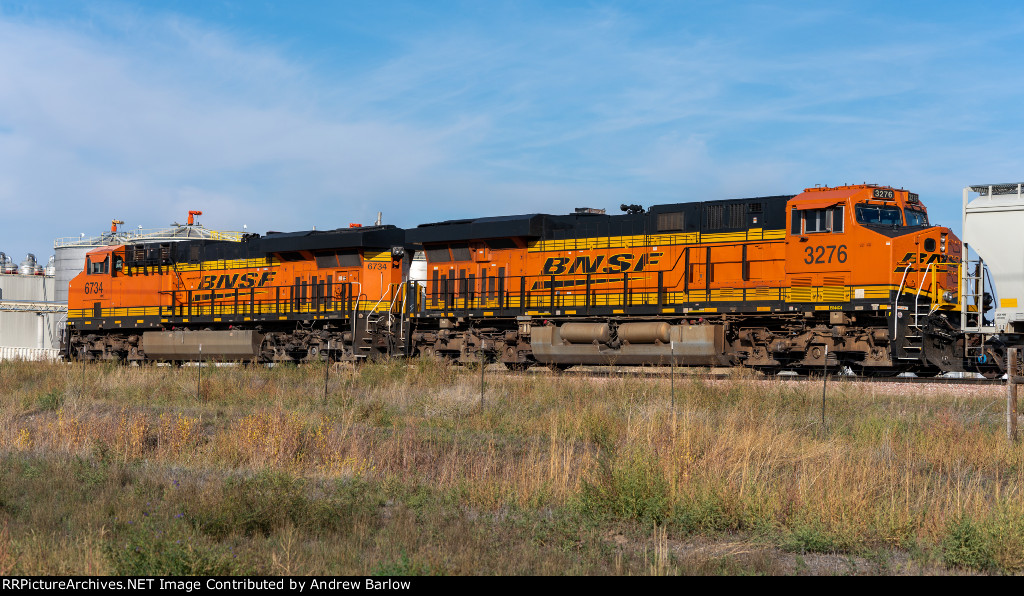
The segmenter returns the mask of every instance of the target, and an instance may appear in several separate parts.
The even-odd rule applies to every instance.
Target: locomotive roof
[[[404,230],[391,225],[348,228],[341,228],[333,230],[316,230],[282,233],[269,233],[260,239],[260,250],[267,253],[274,253],[303,250],[315,250],[335,248],[350,248],[361,247],[386,248],[405,245]]]
[[[749,227],[780,228],[785,227],[785,203],[796,195],[777,195],[773,196],[654,205],[642,213],[630,213],[615,215],[588,213],[575,213],[563,215],[545,214],[532,214],[452,220],[423,224],[406,232],[406,240],[411,243],[423,244],[505,237],[515,237],[553,239],[576,237],[632,235],[658,233],[658,214],[682,212],[685,223],[681,231],[722,231]],[[713,206],[743,205],[748,207],[752,204],[759,205],[759,211],[752,211],[754,220],[744,216],[742,225],[724,220],[719,223],[713,218],[709,219],[706,208]]]
[[[132,242],[128,245],[155,249],[166,244],[170,258],[178,262],[207,260],[253,258],[269,254],[313,250],[355,248],[390,248],[394,246],[405,246],[404,230],[390,225],[328,230],[314,230],[282,233],[270,232],[265,236],[254,234],[245,235],[239,242],[221,240],[195,239],[169,243],[156,241]]]

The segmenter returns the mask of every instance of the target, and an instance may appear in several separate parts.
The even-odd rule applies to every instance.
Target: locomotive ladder
[[[932,311],[931,305],[935,300],[929,300],[923,305],[920,300],[921,291],[933,264],[929,262],[917,284],[917,289],[915,294],[913,311],[907,313],[907,333],[904,337],[904,344],[902,348],[904,355],[897,358],[898,360],[911,361],[920,361],[923,353],[923,332],[924,324]],[[899,300],[905,287],[907,272],[905,271],[893,305],[894,317],[894,339],[898,337],[900,313],[899,308]],[[937,290],[933,276],[931,288],[933,293]]]
[[[383,331],[385,335],[395,337],[393,329],[396,316],[395,309],[397,304],[399,319],[403,313],[403,303],[398,299],[402,294],[400,290],[405,283],[397,284],[390,284],[388,292],[384,293],[367,314],[365,320],[365,333],[358,338],[358,342],[354,342],[358,356],[367,357],[373,350],[373,335],[370,330],[386,315],[386,327]],[[404,352],[404,344],[405,326],[400,324],[396,343]],[[378,309],[390,293],[392,297],[386,312],[378,312]]]

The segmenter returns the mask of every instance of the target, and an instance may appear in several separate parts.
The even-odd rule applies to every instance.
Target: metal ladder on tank
[[[964,260],[962,264],[961,277],[961,329],[966,333],[994,333],[994,326],[984,326],[984,298],[986,291],[987,268],[984,262],[980,257],[973,261],[968,258],[968,246],[965,242],[963,248]],[[965,357],[972,360],[984,354],[984,345],[972,346],[965,343]],[[976,310],[969,312],[972,306]],[[976,318],[972,323],[971,318]]]

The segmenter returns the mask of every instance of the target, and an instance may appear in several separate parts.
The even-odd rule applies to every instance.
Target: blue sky
[[[567,212],[578,206],[604,207],[777,194],[796,193],[808,186],[869,181],[912,189],[929,205],[933,219],[959,230],[961,190],[967,184],[1024,180],[1019,148],[1024,106],[1024,5],[1017,2],[449,2],[63,1],[28,2],[0,0],[0,203],[4,209],[0,249],[20,260],[29,250],[45,261],[55,237],[100,233],[114,217],[149,228],[183,220],[189,208],[205,211],[201,221],[211,228],[248,231],[323,229],[370,222],[383,210],[385,222],[405,226],[451,218],[533,212]]]

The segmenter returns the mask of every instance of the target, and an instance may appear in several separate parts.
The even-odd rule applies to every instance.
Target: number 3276
[[[830,245],[826,246],[819,246],[813,247],[809,246],[804,249],[806,254],[804,261],[807,264],[821,264],[837,262],[844,263],[847,259],[847,247],[844,245]]]

